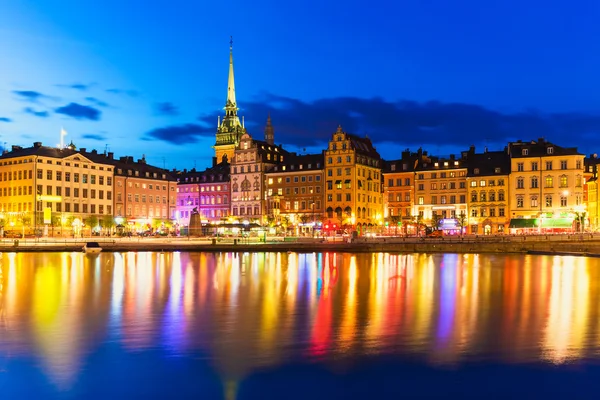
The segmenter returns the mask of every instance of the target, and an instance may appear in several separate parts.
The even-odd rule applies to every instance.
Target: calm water
[[[446,255],[231,253],[226,254],[129,252],[88,256],[78,253],[1,254],[0,259],[0,393],[3,398],[139,397],[174,398],[338,398],[443,396],[448,397],[596,397],[600,384],[600,259],[590,258],[504,255]]]

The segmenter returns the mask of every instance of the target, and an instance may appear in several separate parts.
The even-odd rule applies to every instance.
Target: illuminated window
[[[552,207],[552,195],[546,195],[545,198],[545,207]]]

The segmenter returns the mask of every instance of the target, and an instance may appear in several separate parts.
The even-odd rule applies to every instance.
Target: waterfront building
[[[237,113],[239,109],[237,105],[235,89],[234,72],[232,44],[231,40],[230,45],[229,70],[228,80],[227,97],[225,107],[225,115],[222,120],[219,120],[216,135],[216,141],[214,146],[216,159],[218,163],[225,162],[231,162],[235,149],[239,145],[242,135],[246,132],[242,119],[242,123]]]
[[[176,202],[176,191],[177,183],[175,178],[169,171],[147,164],[145,156],[135,161],[132,156],[126,156],[115,159],[112,152],[108,152],[106,158],[106,162],[114,166],[114,188],[115,196],[114,200],[115,220],[119,234],[123,231],[135,233],[166,232],[171,230],[175,218]]]
[[[231,184],[231,222],[250,223],[264,225],[267,221],[265,174],[272,169],[275,165],[283,163],[287,158],[288,152],[279,146],[273,144],[273,130],[270,115],[265,130],[265,135],[270,141],[253,139],[251,135],[247,132],[243,134],[232,158],[230,174]]]
[[[510,224],[511,231],[526,230],[536,230],[540,232],[549,232],[572,231],[578,228],[578,220],[586,208],[583,200],[584,170],[584,155],[579,153],[576,148],[570,148],[558,146],[541,138],[536,141],[524,142],[520,141],[508,143],[508,149],[511,159],[511,172],[509,183],[511,219]]]
[[[267,207],[267,224],[279,231],[288,231],[293,234],[302,235],[315,234],[321,231],[324,200],[324,182],[323,177],[324,173],[323,154],[298,155],[292,152],[282,163],[275,165],[266,175]]]
[[[199,214],[201,222],[205,224],[218,225],[225,221],[230,213],[230,165],[226,162],[222,162],[216,165],[216,157],[213,160],[213,166],[202,171],[197,171],[193,169],[189,171],[185,170],[176,173],[177,181],[177,221],[180,226],[189,226],[190,217],[195,208]]]
[[[583,212],[587,211],[587,221],[590,229],[596,231],[600,226],[600,207],[598,181],[598,166],[600,163],[600,159],[597,154],[591,154],[590,156],[585,158],[584,163],[585,172],[584,173],[584,203],[588,208]]]
[[[423,152],[420,148],[417,153],[411,153],[407,148],[402,154],[402,158],[397,160],[385,161],[383,173],[383,185],[384,217],[388,228],[386,233],[397,234],[415,234],[414,229],[410,229],[413,225],[413,213],[415,189],[414,184],[415,180],[415,170],[417,163],[423,158]]]
[[[426,152],[418,163],[415,170],[415,203],[413,215],[418,226],[422,223],[437,229],[441,228],[448,233],[459,233],[461,228],[458,222],[462,215],[467,215],[467,190],[466,186],[467,166],[467,151],[459,159],[452,155],[448,158],[428,157]],[[469,152],[474,152],[474,147]]]
[[[95,149],[88,153],[84,148],[79,150],[71,143],[67,148],[44,147],[41,142],[35,142],[32,147],[13,146],[10,151],[5,150],[0,157],[0,209],[3,231],[16,231],[13,233],[44,235],[80,235],[112,229],[114,225],[113,214],[113,166],[103,154],[98,154]]]
[[[466,232],[474,234],[502,234],[507,232],[510,220],[509,209],[509,181],[511,161],[507,150],[501,151],[489,151],[485,149],[483,153],[476,153],[472,151],[467,153],[468,164],[467,183],[468,192],[467,201],[468,211],[466,217],[468,224],[464,224],[467,228]],[[459,215],[459,221],[463,218]]]
[[[383,161],[368,137],[363,138],[344,132],[340,125],[333,135],[324,154],[325,160],[325,191],[326,227],[336,226],[336,230],[355,231],[361,234],[369,230],[378,229],[383,225],[383,206],[382,177]]]

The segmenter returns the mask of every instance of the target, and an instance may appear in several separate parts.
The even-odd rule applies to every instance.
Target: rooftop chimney
[[[42,146],[42,142],[34,142],[34,144],[33,144],[35,148],[40,148]]]
[[[114,158],[114,153],[112,152],[108,152],[107,155],[108,159],[113,160]]]

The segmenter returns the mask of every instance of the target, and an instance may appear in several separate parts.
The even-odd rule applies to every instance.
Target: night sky
[[[0,143],[30,146],[36,140],[52,146],[59,144],[61,126],[77,146],[147,159],[150,164],[168,168],[205,168],[211,161],[218,115],[223,115],[227,86],[230,34],[233,40],[237,101],[249,133],[260,140],[269,111],[275,128],[275,140],[291,151],[319,152],[340,123],[346,131],[371,138],[384,159],[398,158],[402,150],[421,148],[439,156],[459,152],[473,145],[499,151],[510,140],[534,140],[542,136],[560,145],[577,146],[583,154],[600,152],[600,78],[600,1],[503,0],[341,1],[306,0],[297,2],[265,1],[67,1],[29,1],[0,2]]]

